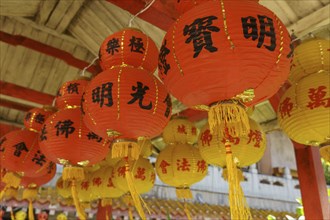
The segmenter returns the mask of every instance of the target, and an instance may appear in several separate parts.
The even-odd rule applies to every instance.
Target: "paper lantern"
[[[211,132],[222,132],[226,127],[231,135],[237,136],[249,132],[248,119],[245,112],[245,106],[251,106],[265,100],[274,95],[288,76],[290,65],[290,37],[283,23],[270,11],[255,1],[243,1],[222,0],[206,2],[195,7],[180,17],[168,30],[161,46],[158,65],[160,77],[171,94],[188,107],[209,111],[209,121]]]
[[[201,156],[197,148],[187,144],[175,144],[166,146],[160,153],[157,158],[155,166],[157,174],[161,181],[171,186],[176,187],[177,197],[180,198],[192,198],[192,195],[189,189],[191,185],[200,181],[207,175],[208,166],[205,160]]]
[[[91,175],[90,173],[86,174],[88,173],[85,174],[85,179],[81,181],[77,182],[77,191],[80,202],[86,203],[87,202],[89,203],[94,200],[97,199],[97,195],[92,192],[92,184]]]
[[[210,1],[211,0],[181,0],[179,1],[175,1],[174,3],[174,7],[175,9],[180,15],[190,10],[196,6],[205,2]]]
[[[70,181],[64,181],[62,177],[61,177],[57,180],[56,185],[56,189],[58,194],[63,198],[70,198],[72,197],[71,192],[71,185]]]
[[[168,124],[165,128],[162,135],[163,139],[166,144],[181,143],[187,143],[192,144],[196,143],[198,136],[198,131],[196,127],[193,123],[188,120],[184,118],[173,118]]]
[[[62,108],[80,106],[81,104],[81,98],[84,91],[89,82],[87,79],[89,78],[85,78],[83,77],[77,80],[68,81],[66,82],[60,87],[56,96],[56,101],[55,103],[57,108],[62,109]]]
[[[2,167],[10,171],[19,173],[29,177],[36,177],[41,176],[47,173],[49,169],[50,164],[49,160],[39,147],[38,142],[38,133],[24,129],[25,130],[19,130],[13,131],[9,133],[2,137],[0,141],[1,145],[1,149],[0,154],[1,159]]]
[[[320,146],[320,154],[323,159],[328,162],[330,162],[330,142],[326,143]]]
[[[95,196],[99,198],[104,199],[118,198],[128,191],[123,191],[118,188],[114,185],[113,180],[115,176],[115,172],[114,167],[110,166],[106,166],[95,172],[91,175],[91,191]]]
[[[52,162],[51,162],[48,169],[48,172],[44,175],[37,177],[22,177],[20,185],[24,187],[25,188],[33,188],[41,186],[48,183],[49,182],[53,179],[56,173],[56,164]]]
[[[292,83],[296,82],[310,74],[313,74],[321,70],[328,71],[330,70],[330,52],[329,54],[330,46],[330,40],[320,39],[311,39],[302,43],[295,48],[293,52],[293,60],[292,64],[289,78]]]
[[[41,149],[52,161],[66,165],[79,165],[83,166],[95,164],[103,159],[109,150],[108,140],[97,135],[88,129],[83,122],[83,120],[80,108],[72,108],[70,109],[62,109],[50,116],[46,121],[41,132],[40,138],[39,140]]]
[[[167,123],[171,114],[171,102],[170,97],[166,92],[164,87],[156,78],[152,76],[145,70],[127,67],[120,67],[107,70],[101,73],[94,78],[86,89],[83,102],[84,121],[87,127],[97,134],[104,137],[115,137],[112,146],[112,152],[115,148],[117,152],[117,157],[123,157],[127,156],[124,152],[128,152],[129,147],[133,152],[135,160],[141,151],[136,145],[136,140],[140,137],[151,138],[160,134]]]
[[[154,185],[155,177],[155,172],[153,167],[149,161],[150,160],[140,157],[139,159],[135,161],[130,161],[127,165],[125,161],[126,160],[122,160],[118,163],[116,165],[113,169],[114,169],[114,174],[113,183],[115,187],[125,192],[129,192],[129,186],[126,179],[126,169],[129,169],[130,173],[131,173],[134,186],[135,187],[137,192],[140,194],[146,193],[150,191]]]
[[[257,162],[261,159],[264,154],[266,147],[266,140],[265,135],[262,131],[260,126],[254,120],[250,119],[250,132],[246,135],[238,137],[229,137],[228,140],[231,145],[231,149],[233,157],[234,157],[238,167],[245,167],[253,164]],[[211,134],[208,124],[207,124],[202,128],[198,143],[198,147],[202,157],[207,163],[213,165],[222,167],[226,167],[226,151],[225,144],[227,139],[222,133],[216,134]]]
[[[47,106],[42,107],[44,108],[34,108],[28,111],[25,116],[24,119],[24,126],[29,130],[30,130],[38,132],[41,130],[43,124],[47,118],[55,112],[53,107]]]
[[[155,44],[152,39],[139,30],[131,28],[126,28],[107,37],[103,42],[100,48],[99,53],[100,65],[103,70],[111,69],[114,66],[128,65],[137,68],[141,68],[151,72],[154,72],[157,66],[157,60],[158,50]]]
[[[281,99],[278,111],[278,117],[279,123],[284,132],[293,140],[299,143],[306,145],[319,146],[329,142],[330,136],[330,78],[329,71],[320,71],[318,72],[304,77],[290,87],[281,98]]]

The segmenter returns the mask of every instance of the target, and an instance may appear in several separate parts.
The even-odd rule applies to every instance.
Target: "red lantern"
[[[45,121],[50,115],[54,113],[54,109],[52,107],[48,106],[44,106],[43,108],[34,108],[27,112],[24,119],[24,125],[27,129],[38,132],[41,130],[42,126]]]
[[[49,158],[51,160],[57,163],[68,165],[90,165],[95,164],[104,158],[109,150],[108,141],[92,132],[87,128],[83,122],[80,108],[72,108],[70,109],[62,109],[55,113],[47,119],[41,132],[40,139],[40,146],[42,150]]]
[[[25,130],[12,131],[1,138],[1,147],[2,151],[0,152],[2,167],[7,169],[9,171],[15,172],[22,173],[26,176],[31,177],[37,177],[45,175],[48,171],[48,169],[50,162],[46,157],[41,151],[38,144],[38,134],[35,132],[23,129]]]
[[[86,86],[87,86],[88,82],[87,78],[81,78],[81,79],[69,81],[64,83],[60,88],[56,96],[56,107],[60,109],[62,108],[69,107],[80,106],[81,104],[81,98]]]
[[[242,113],[245,105],[250,106],[267,99],[275,94],[288,75],[290,66],[290,37],[283,23],[270,11],[255,1],[243,1],[221,0],[206,2],[197,6],[181,16],[167,32],[161,48],[158,63],[160,75],[168,91],[188,107],[203,109],[209,111],[209,120],[221,121],[230,127],[230,123],[244,119],[248,125],[248,120],[247,115]],[[236,131],[248,132],[249,126],[245,125],[240,129],[229,128],[229,132]],[[234,113],[232,106],[238,109]],[[214,126],[210,123],[212,132]]]
[[[95,77],[86,89],[84,97],[83,108],[85,113],[84,117],[84,121],[89,128],[98,135],[103,136],[116,137],[121,138],[136,139],[140,137],[153,137],[160,134],[168,122],[171,114],[171,101],[170,96],[166,93],[165,89],[159,81],[145,70],[127,67],[119,67],[104,71]]]
[[[113,34],[107,37],[103,42],[100,48],[99,55],[100,60],[100,64],[103,70],[111,69],[114,66],[128,65],[137,68],[141,68],[152,72],[156,69],[157,65],[157,60],[158,50],[153,40],[146,35],[142,32],[137,29],[127,28]]]
[[[51,162],[47,173],[45,175],[38,177],[22,177],[20,185],[23,186],[25,188],[32,188],[36,187],[41,186],[47,183],[53,179],[56,173],[56,164],[52,162]]]

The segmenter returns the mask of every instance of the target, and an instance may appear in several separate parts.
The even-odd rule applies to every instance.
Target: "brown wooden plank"
[[[56,28],[60,23],[63,17],[67,12],[74,0],[59,0],[51,14],[45,25],[50,28],[52,29],[56,29]]]
[[[15,102],[8,100],[0,98],[0,106],[3,106],[11,109],[15,109],[20,111],[24,111],[24,112],[28,111],[33,108],[34,108],[34,106],[30,106],[20,103]]]
[[[39,25],[44,25],[46,23],[55,7],[58,2],[58,0],[46,0],[42,1],[41,1],[38,13],[36,17],[36,23],[41,24]]]
[[[18,0],[1,0],[0,3],[0,15],[7,16],[13,16],[30,17],[34,17],[37,12],[41,0],[24,0],[26,1]]]
[[[32,102],[37,103],[44,105],[51,105],[54,98],[54,96],[36,91],[31,89],[20,86],[2,81],[0,81],[0,94],[1,94],[25,100]]]
[[[61,21],[56,28],[56,31],[59,33],[63,33],[69,25],[72,20],[76,15],[82,6],[84,4],[85,0],[74,0],[72,4],[71,4],[69,8],[63,17]]]

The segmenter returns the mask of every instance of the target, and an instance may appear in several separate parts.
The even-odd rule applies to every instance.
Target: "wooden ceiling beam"
[[[18,35],[14,35],[6,33],[7,32],[0,31],[0,41],[2,41],[11,45],[15,46],[20,45],[30,49],[32,49],[41,53],[54,57],[63,61],[69,65],[82,70],[87,66],[89,65],[89,63],[85,61],[76,58],[71,54],[65,51],[37,41],[24,36]],[[95,74],[99,73],[101,71],[98,65],[93,65],[86,70],[90,72],[90,73]]]
[[[34,90],[3,81],[0,81],[0,94],[13,97],[16,98],[26,100],[31,102],[38,103],[44,105],[51,105],[55,97],[49,94],[47,94]],[[1,101],[0,105],[2,105]]]
[[[146,11],[139,15],[138,17],[154,25],[163,30],[167,31],[167,30],[173,23],[177,17],[178,17],[176,12],[174,11],[173,2],[168,0],[165,4],[158,0],[154,2],[152,6]],[[137,14],[138,12],[144,8],[145,8],[145,1],[139,0],[124,1],[122,0],[106,0],[109,2],[127,11],[133,15]]]
[[[15,102],[9,100],[3,99],[0,96],[0,106],[3,106],[8,108],[17,110],[26,112],[33,108],[33,106],[29,106],[21,103]]]

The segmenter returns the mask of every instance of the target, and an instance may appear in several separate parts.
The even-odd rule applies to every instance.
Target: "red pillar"
[[[101,202],[99,202],[98,209],[96,216],[96,220],[112,220],[112,206],[109,205],[109,206],[102,207]]]
[[[305,217],[307,219],[330,219],[330,211],[327,192],[327,188],[323,169],[320,157],[319,148],[316,147],[306,146],[296,143],[294,143],[298,175],[300,186]]]

